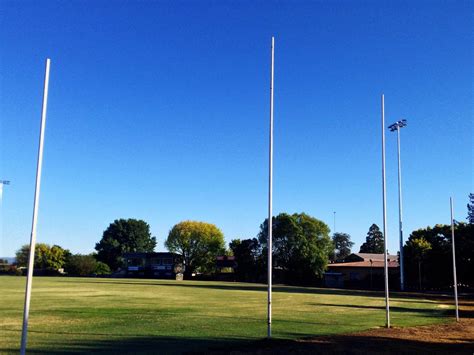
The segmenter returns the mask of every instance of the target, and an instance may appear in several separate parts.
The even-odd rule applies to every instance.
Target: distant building
[[[216,267],[218,272],[222,272],[224,268],[225,269],[232,269],[232,273],[233,272],[237,266],[237,264],[235,256],[227,256],[223,255],[225,256],[217,256],[216,259]]]
[[[343,262],[334,263],[328,265],[328,270],[324,276],[324,283],[326,287],[351,288],[383,288],[384,284],[384,254],[354,253],[346,257]],[[387,255],[389,276],[390,282],[395,284],[399,276],[399,268],[398,255]]]
[[[181,256],[178,254],[166,252],[158,252],[154,253],[126,253],[122,255],[125,261],[125,268],[127,276],[136,277],[144,277],[167,278],[171,279],[180,278],[182,279],[182,274],[184,270]]]

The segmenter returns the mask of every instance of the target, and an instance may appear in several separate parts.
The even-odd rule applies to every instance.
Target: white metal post
[[[459,309],[458,302],[457,281],[456,263],[455,252],[455,241],[454,228],[453,207],[453,200],[450,196],[450,200],[451,222],[451,226],[452,242],[452,246],[453,268],[454,288],[455,304],[455,308],[456,320],[458,323],[459,319]]]
[[[26,352],[29,312],[34,264],[35,254],[36,234],[36,230],[38,210],[40,190],[42,165],[43,151],[44,135],[46,119],[48,93],[50,65],[50,59],[48,58],[46,62],[42,108],[41,117],[40,134],[37,165],[35,190],[31,234],[29,254],[28,265],[28,270],[25,297],[21,344],[21,354],[24,355]]]
[[[397,125],[397,146],[398,168],[398,188],[399,210],[399,237],[400,259],[400,287],[401,291],[404,291],[404,264],[403,241],[403,235],[402,212],[402,194],[401,169],[400,146],[400,127],[401,126]]]
[[[390,319],[389,300],[388,277],[388,273],[387,250],[388,246],[387,239],[387,232],[386,203],[386,186],[385,163],[385,124],[384,101],[384,95],[382,94],[381,98],[382,138],[382,176],[383,210],[383,224],[384,246],[384,267],[385,289],[386,315],[386,327],[389,328],[390,326]]]
[[[270,121],[269,144],[269,185],[268,208],[268,243],[267,241],[268,250],[268,307],[267,311],[268,315],[268,324],[267,335],[270,339],[272,335],[271,329],[272,323],[272,198],[273,176],[273,101],[274,79],[274,37],[271,38],[271,68],[270,91]]]

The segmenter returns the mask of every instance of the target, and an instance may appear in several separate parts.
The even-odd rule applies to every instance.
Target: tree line
[[[321,279],[329,263],[342,261],[349,255],[354,244],[347,233],[334,233],[331,238],[329,228],[323,221],[303,213],[282,213],[272,218],[273,236],[273,252],[274,274],[277,282],[304,284],[313,284]],[[190,277],[193,273],[211,274],[216,272],[215,260],[218,255],[233,255],[236,259],[235,278],[240,281],[257,282],[265,282],[267,266],[267,243],[268,219],[264,219],[256,237],[247,239],[239,238],[231,240],[227,249],[222,231],[213,224],[196,221],[184,221],[177,224],[171,229],[164,244],[169,251],[180,255],[185,266],[185,276]],[[156,237],[151,235],[149,224],[142,220],[132,219],[119,219],[110,224],[95,247],[96,252],[88,255],[74,254],[58,245],[36,244],[35,269],[53,272],[60,269],[71,275],[106,275],[123,268],[125,264],[122,254],[133,252],[153,252],[157,244]],[[451,233],[449,225],[437,225],[413,231],[404,246],[406,283],[413,288],[442,288],[452,283],[451,254]],[[474,285],[474,205],[474,194],[469,194],[467,223],[457,223],[455,227],[457,256],[458,280],[467,284]],[[384,252],[384,237],[377,224],[372,224],[360,249],[359,253],[375,253],[379,254]],[[29,246],[25,245],[16,253],[17,266],[27,266]]]

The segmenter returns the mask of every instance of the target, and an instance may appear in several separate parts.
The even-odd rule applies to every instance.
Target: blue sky
[[[29,239],[31,221],[45,58],[50,56],[52,63],[37,241],[58,244],[81,254],[91,252],[108,224],[118,218],[139,218],[148,221],[161,249],[171,226],[187,218],[215,223],[228,239],[254,237],[266,216],[267,196],[270,38],[275,35],[275,115],[274,212],[305,212],[324,221],[333,229],[333,211],[337,211],[337,231],[350,233],[358,251],[371,223],[382,224],[380,121],[380,94],[385,93],[387,125],[404,117],[409,123],[402,131],[402,155],[405,233],[437,223],[449,223],[449,195],[455,198],[455,218],[465,221],[467,197],[473,189],[473,5],[468,1],[361,1],[270,2],[204,1],[79,1],[66,2],[2,1],[0,5],[0,179],[12,180],[3,195],[0,256],[10,256]],[[398,244],[396,135],[387,131],[388,250],[396,252]]]

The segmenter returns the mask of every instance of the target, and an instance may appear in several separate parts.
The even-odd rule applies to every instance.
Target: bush
[[[75,254],[70,256],[69,256],[66,262],[65,271],[69,274],[75,276],[105,275],[107,275],[111,273],[110,267],[106,264],[97,260],[92,254],[87,255]]]
[[[109,266],[106,264],[102,262],[98,261],[97,263],[96,261],[96,266],[94,272],[94,274],[99,275],[109,275],[111,274],[111,270]]]

